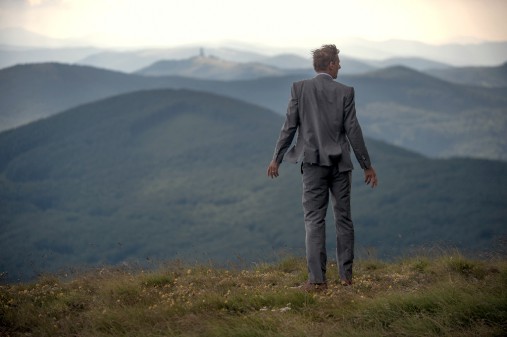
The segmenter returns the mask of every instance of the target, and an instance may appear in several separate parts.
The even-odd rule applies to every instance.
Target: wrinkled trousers
[[[305,239],[307,264],[310,283],[321,283],[326,282],[326,265],[327,261],[326,242],[326,226],[325,221],[330,194],[332,203],[336,230],[336,255],[338,270],[341,280],[352,280],[352,272],[354,253],[354,230],[351,215],[350,201],[351,187],[351,171],[339,172],[338,166],[321,166],[313,164],[303,163],[302,168],[303,192],[302,200],[306,235]]]

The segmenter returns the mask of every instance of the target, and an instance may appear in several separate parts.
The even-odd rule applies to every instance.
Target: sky
[[[393,39],[413,40],[433,44],[454,42],[507,41],[507,0],[322,0],[318,1],[280,0],[104,0],[0,0],[0,28],[19,27],[54,38],[79,39],[99,45],[120,46],[173,46],[201,43],[222,43],[228,41],[238,41],[246,43],[280,47],[303,47],[320,45],[324,41],[332,43],[341,39],[360,38],[373,41],[381,41]]]

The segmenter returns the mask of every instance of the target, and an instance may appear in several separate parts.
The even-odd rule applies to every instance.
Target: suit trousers
[[[330,194],[332,203],[336,230],[336,256],[338,269],[341,280],[352,280],[352,270],[354,254],[354,230],[351,215],[350,201],[351,189],[351,171],[339,172],[338,165],[330,166],[321,166],[314,164],[302,163],[303,192],[302,201],[303,206],[306,235],[305,239],[307,264],[310,283],[321,283],[326,282],[326,265],[327,261],[326,240],[326,225],[325,221]]]

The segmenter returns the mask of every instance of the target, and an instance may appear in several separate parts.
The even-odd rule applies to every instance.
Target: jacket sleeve
[[[282,161],[284,156],[291,144],[300,122],[299,118],[298,103],[298,97],[296,91],[296,83],[293,83],[291,90],[291,98],[288,105],[285,121],[281,129],[280,133],[275,149],[273,160],[280,164]]]
[[[364,140],[361,128],[358,121],[356,116],[355,101],[355,97],[354,88],[350,88],[350,92],[346,95],[345,99],[344,108],[344,127],[347,137],[357,159],[360,165],[363,170],[371,167],[371,164],[369,156]]]

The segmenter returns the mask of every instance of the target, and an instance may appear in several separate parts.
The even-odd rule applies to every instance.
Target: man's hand
[[[267,171],[267,173],[269,177],[274,178],[278,177],[279,173],[278,172],[279,164],[272,160],[269,165]]]
[[[378,184],[376,173],[373,167],[371,167],[369,168],[364,170],[365,178],[365,182],[368,186],[370,183],[372,188],[373,188],[377,186]]]

